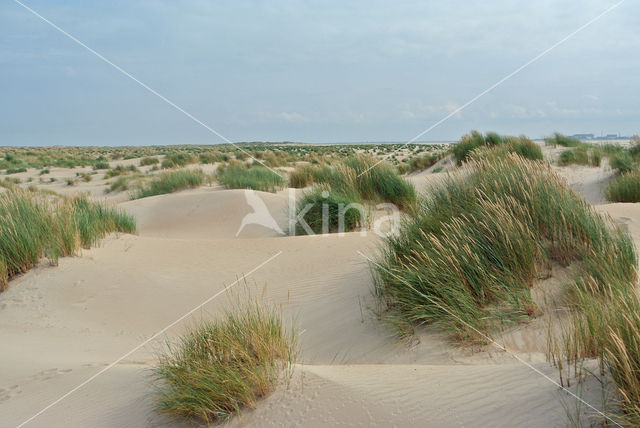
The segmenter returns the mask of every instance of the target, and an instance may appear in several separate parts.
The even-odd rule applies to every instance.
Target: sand
[[[61,259],[58,267],[43,265],[18,278],[0,296],[0,425],[15,427],[241,276],[275,255],[280,254],[232,290],[236,292],[258,294],[282,306],[285,318],[297,326],[301,353],[289,385],[282,385],[257,407],[228,422],[233,426],[465,426],[519,426],[560,427],[568,424],[565,406],[573,410],[576,402],[554,384],[504,352],[493,347],[471,350],[451,346],[439,331],[421,329],[413,343],[399,341],[388,325],[378,319],[369,267],[358,251],[374,256],[381,239],[373,234],[286,237],[255,224],[235,236],[244,215],[250,211],[242,191],[209,187],[121,203],[121,207],[138,217],[140,235],[113,235],[103,240],[99,247],[83,251],[79,257]],[[176,336],[198,318],[217,316],[229,301],[226,293],[131,355],[33,420],[28,426],[59,427],[183,426],[156,416],[149,401],[149,368],[163,339]],[[544,359],[542,326],[534,324],[513,330],[498,339],[513,353],[554,380],[558,372]],[[627,227],[637,241],[640,237],[640,206],[633,204],[601,204],[596,207]],[[572,168],[563,171],[575,188],[589,198],[598,194],[607,178],[607,170],[590,169],[600,177],[587,186]],[[272,194],[259,193],[281,227],[286,228],[287,191]],[[409,177],[420,188],[447,174],[424,171]],[[601,405],[599,389],[589,381],[581,395],[596,407]]]

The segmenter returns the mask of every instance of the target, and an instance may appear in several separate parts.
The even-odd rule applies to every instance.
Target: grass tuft
[[[89,247],[110,232],[119,231],[133,234],[136,229],[135,220],[130,216],[116,209],[103,206],[89,201],[84,197],[57,199],[46,198],[41,194],[15,189],[0,194],[0,290],[4,290],[12,277],[24,273],[36,265],[43,256],[54,262],[60,257],[74,254],[80,246]]]
[[[159,174],[155,179],[139,189],[137,193],[133,195],[132,199],[137,199],[156,195],[172,193],[183,189],[199,187],[204,183],[206,176],[201,170],[179,170]]]
[[[401,229],[400,235],[387,239],[379,264],[375,268],[379,278],[378,292],[392,312],[408,322],[437,324],[450,331],[453,337],[461,340],[486,341],[481,335],[488,335],[498,327],[527,319],[538,310],[532,303],[529,289],[537,276],[547,273],[551,260],[566,265],[582,259],[589,251],[599,255],[611,253],[620,254],[621,248],[628,254],[634,254],[633,245],[612,230],[592,208],[572,191],[545,163],[528,161],[517,155],[508,155],[502,158],[491,157],[469,162],[469,170],[452,174],[442,186],[434,189],[431,195]],[[625,259],[624,263],[632,263],[631,259]]]
[[[222,165],[218,168],[216,176],[219,183],[226,186],[231,189],[250,189],[269,192],[274,192],[283,187],[285,183],[282,177],[266,167],[260,166],[249,166],[239,163],[233,163],[228,165]]]
[[[260,398],[267,396],[274,388],[284,369],[290,368],[295,360],[295,341],[293,332],[288,332],[284,326],[279,312],[274,307],[251,303],[226,312],[222,319],[200,323],[183,335],[176,343],[168,344],[166,350],[160,354],[159,361],[152,372],[156,383],[155,401],[157,412],[171,416],[184,417],[205,423],[220,422],[239,412],[244,408],[254,408]]]
[[[614,178],[608,185],[605,191],[607,199],[614,202],[640,202],[640,170],[636,169],[629,172],[624,173]]]

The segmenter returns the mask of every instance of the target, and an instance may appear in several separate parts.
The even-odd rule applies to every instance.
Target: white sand
[[[282,254],[248,278],[251,287],[282,306],[286,319],[294,319],[300,334],[301,357],[289,388],[282,386],[253,411],[246,411],[230,425],[253,426],[541,426],[566,426],[568,421],[562,402],[567,394],[508,354],[491,348],[475,352],[450,346],[439,333],[429,329],[419,332],[420,343],[411,345],[398,341],[386,324],[376,319],[371,276],[366,262],[356,251],[374,255],[380,240],[372,234],[364,238],[356,233],[318,237],[283,237],[259,226],[249,226],[237,239],[235,235],[243,216],[250,211],[242,192],[206,188],[122,203],[122,207],[135,214],[139,221],[140,235],[109,236],[98,248],[84,251],[81,257],[61,259],[58,267],[42,266],[11,282],[9,289],[0,295],[0,426],[16,426],[242,275],[278,252]],[[81,427],[162,426],[166,422],[154,415],[149,401],[148,369],[158,344],[155,340],[35,419],[28,427]],[[558,374],[544,359],[540,345],[540,326],[533,325],[507,333],[501,340],[520,357],[554,379]],[[640,207],[635,204],[598,205],[598,209],[626,224],[637,240],[640,236]],[[286,228],[287,193],[260,194],[282,227]],[[221,296],[196,313],[195,317],[215,316],[228,301]],[[599,390],[588,382],[584,398],[600,408]],[[440,175],[424,172],[411,179],[420,185]],[[188,320],[169,330],[168,336],[175,336],[190,324]],[[567,405],[573,409],[575,400],[566,399]]]

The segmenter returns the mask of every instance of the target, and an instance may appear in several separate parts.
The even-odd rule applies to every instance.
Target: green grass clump
[[[172,193],[183,189],[199,187],[204,183],[206,176],[201,170],[179,170],[177,171],[165,172],[160,174],[153,180],[142,187],[138,191],[132,198],[137,199],[156,195]]]
[[[199,160],[201,164],[212,164],[218,162],[228,161],[229,159],[228,155],[223,154],[219,152],[211,152],[207,153],[203,153],[199,155]]]
[[[629,172],[624,173],[614,178],[608,185],[605,191],[605,194],[608,200],[615,202],[640,202],[640,170],[636,169]]]
[[[486,341],[481,334],[489,334],[500,326],[526,319],[537,311],[530,297],[530,287],[537,276],[546,272],[551,261],[567,265],[582,258],[590,252],[600,255],[612,253],[619,254],[622,248],[634,255],[633,247],[628,238],[625,242],[590,206],[579,197],[543,162],[526,160],[515,154],[500,158],[491,157],[469,162],[469,170],[449,176],[443,186],[435,188],[430,196],[401,229],[399,236],[387,238],[381,259],[375,268],[380,278],[378,291],[394,315],[407,322],[437,324],[449,331],[457,339]]]
[[[126,167],[119,165],[112,169],[111,169],[105,173],[104,178],[107,179],[131,173],[133,172],[137,172],[138,170],[136,166],[132,165]]]
[[[325,165],[317,167],[307,166],[297,168],[293,185],[308,185],[312,183],[328,185],[332,193],[337,193],[352,198],[352,202],[370,201],[375,202],[390,202],[402,209],[410,209],[414,207],[416,202],[416,192],[412,184],[398,174],[390,164],[382,162],[371,156],[357,155],[346,158],[332,167]]]
[[[459,164],[468,159],[471,152],[478,148],[482,147],[487,145],[485,138],[480,132],[473,130],[470,134],[465,135],[461,138],[459,142],[454,145],[452,150],[455,158],[458,163]],[[492,137],[492,141],[494,140]]]
[[[305,192],[297,205],[297,215],[302,215],[308,204],[312,204],[311,208],[302,216],[314,233],[349,232],[367,223],[364,202],[388,202],[394,204],[400,209],[410,211],[416,208],[416,192],[412,184],[402,177],[398,173],[391,165],[385,162],[380,162],[371,156],[357,155],[346,159],[330,167],[326,165],[317,167],[308,166],[300,167],[294,172],[292,185],[305,186],[314,183],[319,185],[309,192]],[[352,208],[340,215],[340,207],[355,204],[362,208],[362,212]],[[327,220],[323,226],[323,204],[328,211]],[[296,227],[296,234],[307,233],[299,223]],[[344,218],[344,225],[339,224]]]
[[[333,191],[337,190],[341,187],[347,187],[341,192],[348,195],[351,188],[355,189],[360,195],[362,199],[377,202],[391,202],[401,209],[412,209],[416,201],[416,194],[414,186],[398,174],[391,165],[385,162],[380,162],[371,156],[354,156],[343,161],[346,168],[339,168],[335,170],[336,175],[330,179],[328,183]]]
[[[140,160],[140,166],[144,166],[155,165],[159,163],[159,162],[158,158],[154,157],[145,157]]]
[[[295,336],[285,328],[279,312],[274,308],[252,303],[227,311],[221,319],[202,322],[191,329],[175,343],[169,344],[159,356],[159,360],[153,370],[156,387],[154,397],[156,409],[159,413],[177,417],[183,417],[207,424],[224,421],[244,408],[255,408],[259,400],[272,392],[278,381],[292,366],[295,361]]]
[[[571,137],[566,136],[560,133],[556,132],[553,136],[545,138],[545,143],[555,147],[559,145],[565,147],[576,147],[580,146],[584,144],[578,139]]]
[[[23,167],[19,168],[10,168],[5,171],[6,175],[20,173],[28,171],[27,170],[27,169]]]
[[[543,160],[543,154],[540,146],[535,143],[526,137],[522,136],[516,138],[511,136],[508,142],[509,152],[515,153],[526,159],[533,160]]]
[[[111,183],[107,189],[105,189],[105,193],[112,193],[116,192],[125,191],[129,189],[129,181],[128,177],[119,177]]]
[[[367,222],[367,213],[358,196],[352,193],[348,196],[340,192],[330,191],[328,186],[318,186],[304,193],[301,199],[297,202],[298,212],[306,209],[307,205],[312,205],[305,213],[303,218],[313,233],[320,234],[343,232],[349,232],[361,227]],[[308,232],[300,222],[296,224],[296,235],[306,235]],[[361,210],[348,206],[356,201]],[[326,211],[326,221],[323,221],[324,214]]]
[[[166,156],[161,163],[161,167],[164,169],[168,169],[172,168],[183,167],[187,165],[195,162],[196,160],[192,155],[185,153],[171,153]]]
[[[306,187],[310,185],[314,182],[314,170],[315,168],[308,165],[299,165],[293,170],[289,172],[289,187],[294,188],[302,188]]]
[[[94,163],[93,168],[94,170],[109,169],[110,167],[109,163],[105,161],[98,161]]]
[[[527,159],[534,160],[543,160],[543,155],[539,146],[525,136],[516,137],[510,136],[504,136],[491,132],[484,135],[477,131],[471,131],[471,133],[463,136],[460,141],[453,146],[452,150],[454,157],[459,164],[474,157],[490,155],[491,156],[503,157],[507,153],[516,153]]]
[[[401,168],[400,172],[405,173],[411,173],[416,171],[420,171],[428,168],[432,166],[440,160],[443,156],[444,152],[434,154],[432,153],[425,153],[419,156],[411,158],[405,168]]]
[[[585,144],[574,148],[566,150],[561,153],[558,160],[558,164],[561,166],[565,166],[573,164],[582,165],[600,166],[602,155],[602,150],[597,147],[589,147]]]
[[[102,205],[90,202],[86,197],[76,197],[69,200],[70,207],[73,217],[73,222],[78,233],[81,245],[86,249],[96,244],[98,240],[107,234],[114,231],[120,231],[133,234],[136,230],[136,225],[133,217],[118,210],[106,207]]]
[[[90,202],[85,197],[58,199],[46,198],[38,193],[14,189],[0,195],[0,290],[5,289],[11,278],[27,271],[36,265],[43,256],[57,262],[58,257],[74,254],[80,246],[88,247],[94,244],[108,233],[118,231],[129,233],[135,232],[136,228],[134,219],[118,210]]]
[[[226,186],[231,189],[250,189],[269,192],[274,192],[285,186],[284,178],[273,171],[262,166],[252,166],[248,167],[240,163],[234,163],[232,164],[220,166],[217,170],[216,177],[219,183]]]
[[[630,172],[635,168],[635,162],[629,151],[625,151],[616,152],[610,159],[610,164],[611,168],[622,174]]]

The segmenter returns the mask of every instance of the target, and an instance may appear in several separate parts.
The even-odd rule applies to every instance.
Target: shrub
[[[159,162],[158,158],[154,157],[145,157],[140,160],[140,166],[144,166],[155,165],[159,163]]]
[[[42,169],[39,173],[39,175],[43,175],[51,173],[49,169]]]
[[[175,343],[169,343],[166,348],[159,356],[159,360],[153,370],[156,387],[154,398],[156,409],[159,413],[189,418],[207,424],[223,421],[246,407],[253,408],[259,399],[268,395],[275,387],[284,370],[291,368],[295,360],[295,339],[293,334],[285,329],[279,312],[273,307],[266,307],[253,303],[228,311],[220,320],[204,321],[192,328]]]
[[[115,231],[134,233],[136,228],[134,219],[118,210],[89,202],[85,197],[50,200],[37,193],[16,189],[0,194],[0,290],[6,288],[8,280],[16,275],[26,272],[37,264],[43,255],[55,262],[59,257],[73,254],[81,245],[87,247],[91,245],[108,233]]]
[[[153,180],[141,188],[131,199],[137,199],[156,195],[172,193],[184,189],[197,187],[202,185],[205,179],[205,174],[199,170],[181,170],[169,172],[161,173]]]
[[[262,191],[273,192],[280,188],[284,187],[285,182],[283,177],[271,170],[261,166],[257,166],[247,167],[239,163],[234,163],[229,165],[225,165],[218,168],[216,176],[219,183],[226,186],[231,189],[250,189]]]
[[[514,154],[506,157],[472,161],[469,172],[459,172],[448,177],[444,185],[434,189],[429,198],[401,229],[399,236],[387,238],[382,257],[374,268],[379,276],[378,292],[394,315],[407,322],[432,323],[442,326],[458,339],[486,341],[477,331],[487,335],[500,325],[525,319],[537,311],[531,299],[529,288],[540,270],[544,272],[551,260],[566,265],[592,252],[598,255],[617,254],[622,264],[632,265],[636,262],[633,245],[629,238],[614,231],[544,163],[528,161]]]
[[[608,200],[615,202],[640,202],[640,170],[637,169],[632,171],[624,173],[614,178],[608,185],[605,191],[605,194]]]

